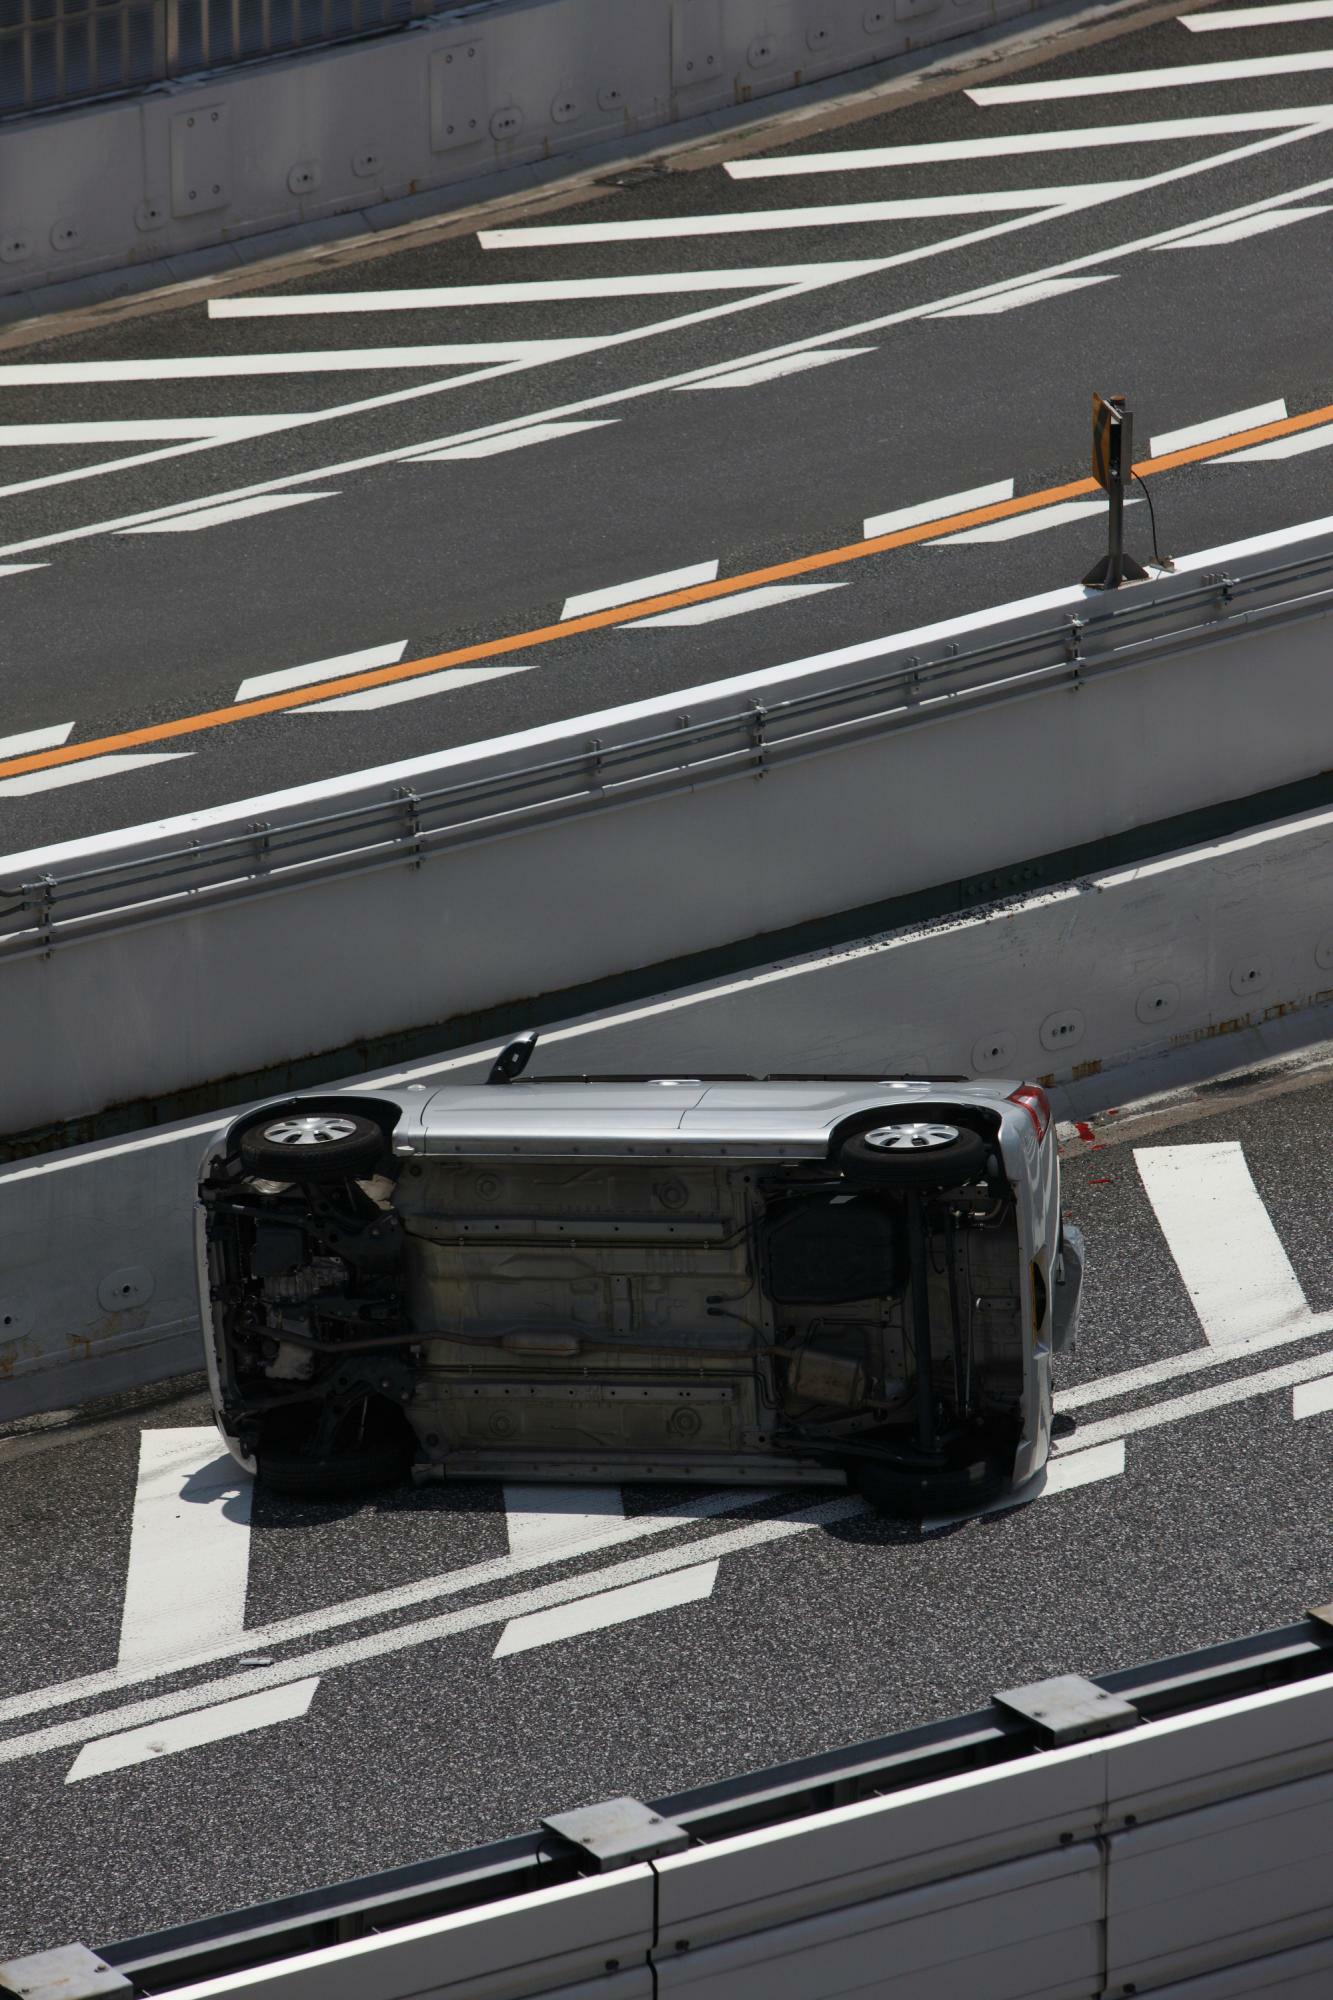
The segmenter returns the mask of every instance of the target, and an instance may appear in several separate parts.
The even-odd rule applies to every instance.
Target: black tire
[[[939,1114],[917,1119],[889,1114],[875,1126],[845,1139],[835,1162],[845,1178],[862,1184],[923,1189],[960,1187],[984,1179],[991,1144],[979,1133]],[[901,1134],[899,1141],[879,1141],[878,1134]],[[926,1138],[926,1134],[940,1135],[951,1132],[952,1138]]]
[[[385,1135],[374,1120],[341,1106],[323,1107],[298,1100],[289,1107],[271,1109],[243,1131],[238,1141],[242,1163],[250,1174],[274,1180],[326,1184],[367,1177],[375,1172],[385,1156]]]
[[[997,1497],[1006,1484],[1003,1470],[991,1459],[979,1459],[973,1463],[945,1468],[921,1468],[861,1459],[850,1469],[856,1488],[876,1513],[900,1520],[975,1511]]]

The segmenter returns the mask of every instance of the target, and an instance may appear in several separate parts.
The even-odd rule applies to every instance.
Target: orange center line
[[[734,595],[762,585],[807,574],[1037,510],[1101,490],[1093,479],[1085,478],[1036,492],[706,583],[456,649],[96,739],[0,761],[0,780],[192,735],[261,716],[281,712],[565,639],[579,634],[634,621],[678,607]],[[1136,463],[1134,472],[1147,477],[1333,421],[1333,404]]]

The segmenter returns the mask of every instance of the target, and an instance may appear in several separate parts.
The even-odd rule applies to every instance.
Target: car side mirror
[[[489,1085],[506,1085],[514,1081],[526,1069],[538,1042],[537,1031],[529,1031],[508,1043],[501,1051],[495,1060],[486,1080]]]

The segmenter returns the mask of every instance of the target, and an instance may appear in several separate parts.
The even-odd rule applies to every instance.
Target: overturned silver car
[[[1048,1455],[1052,1418],[1051,1356],[1074,1339],[1083,1244],[1061,1220],[1056,1149],[1046,1095],[1034,1084],[891,1076],[529,1077],[534,1036],[508,1045],[484,1085],[415,1086],[293,1096],[239,1119],[209,1146],[200,1183],[200,1286],[209,1375],[218,1427],[237,1460],[280,1491],[345,1495],[413,1476],[567,1481],[852,1484],[883,1511],[906,1515],[964,1510],[1036,1475]]]

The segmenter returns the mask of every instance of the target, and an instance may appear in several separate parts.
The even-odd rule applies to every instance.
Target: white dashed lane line
[[[55,766],[0,780],[0,796],[24,796],[119,775],[155,764],[178,760],[195,753],[187,752],[170,753],[152,752],[148,753],[113,753],[81,762]]]
[[[561,622],[609,609],[623,603],[632,603],[716,580],[719,567],[718,558],[566,597],[561,613]]]
[[[1149,454],[1153,457],[1161,456],[1199,444],[1210,442],[1242,431],[1285,419],[1288,414],[1286,400],[1282,398],[1154,435],[1149,439]]]
[[[770,608],[777,605],[815,595],[830,590],[847,588],[845,583],[766,585],[731,597],[714,599],[629,622],[615,629],[630,631],[694,626]]]
[[[1227,466],[1249,462],[1278,460],[1333,446],[1333,425],[1323,425],[1245,448],[1208,463],[1213,465]]]
[[[952,307],[930,316],[933,320],[994,315],[1038,303],[1048,302],[1080,291],[1090,286],[1113,281],[1119,274],[1108,273],[1063,279],[1055,279],[1029,286],[1016,288],[1010,292]]]
[[[867,348],[839,349],[824,348],[777,358],[769,361],[722,372],[713,377],[680,385],[675,393],[752,387],[873,351]]]
[[[305,1716],[320,1682],[316,1676],[186,1713],[170,1719],[91,1740],[84,1745],[65,1776],[67,1785],[170,1755]]]
[[[1013,500],[1015,481],[1011,478],[865,518],[863,525],[864,538],[869,540],[984,507]]]
[[[404,462],[419,463],[480,459],[576,435],[617,423],[619,419],[596,419],[590,420],[537,423],[526,429],[422,453]]]
[[[510,664],[501,666],[459,667],[330,698],[326,701],[308,705],[293,711],[298,715],[325,715],[331,713],[364,713],[454,691],[511,675],[535,670],[533,664]]]
[[[323,499],[337,497],[337,493],[325,491],[261,495],[215,507],[196,510],[117,531],[124,536],[150,534],[193,532],[224,525]]]
[[[297,666],[262,673],[245,678],[237,688],[234,700],[239,703],[396,664],[402,659],[409,641],[404,639]]]
[[[946,548],[961,544],[987,545],[1019,538],[1032,534],[1096,519],[1106,520],[1107,502],[1101,499],[1062,502],[1037,510],[955,533],[928,543],[929,548]],[[1125,506],[1141,504],[1136,497],[1125,500]]]
[[[1320,51],[1199,64],[1004,85],[983,86],[967,90],[966,95],[979,106],[1059,101],[1090,96],[1200,86],[1215,83],[1248,82],[1274,76],[1303,74],[1333,68],[1333,50]]]
[[[1276,0],[1276,4],[1246,7],[1220,8],[1206,13],[1176,17],[1180,24],[1192,32],[1224,31],[1281,25],[1303,24],[1314,20],[1333,19],[1333,0]]]

